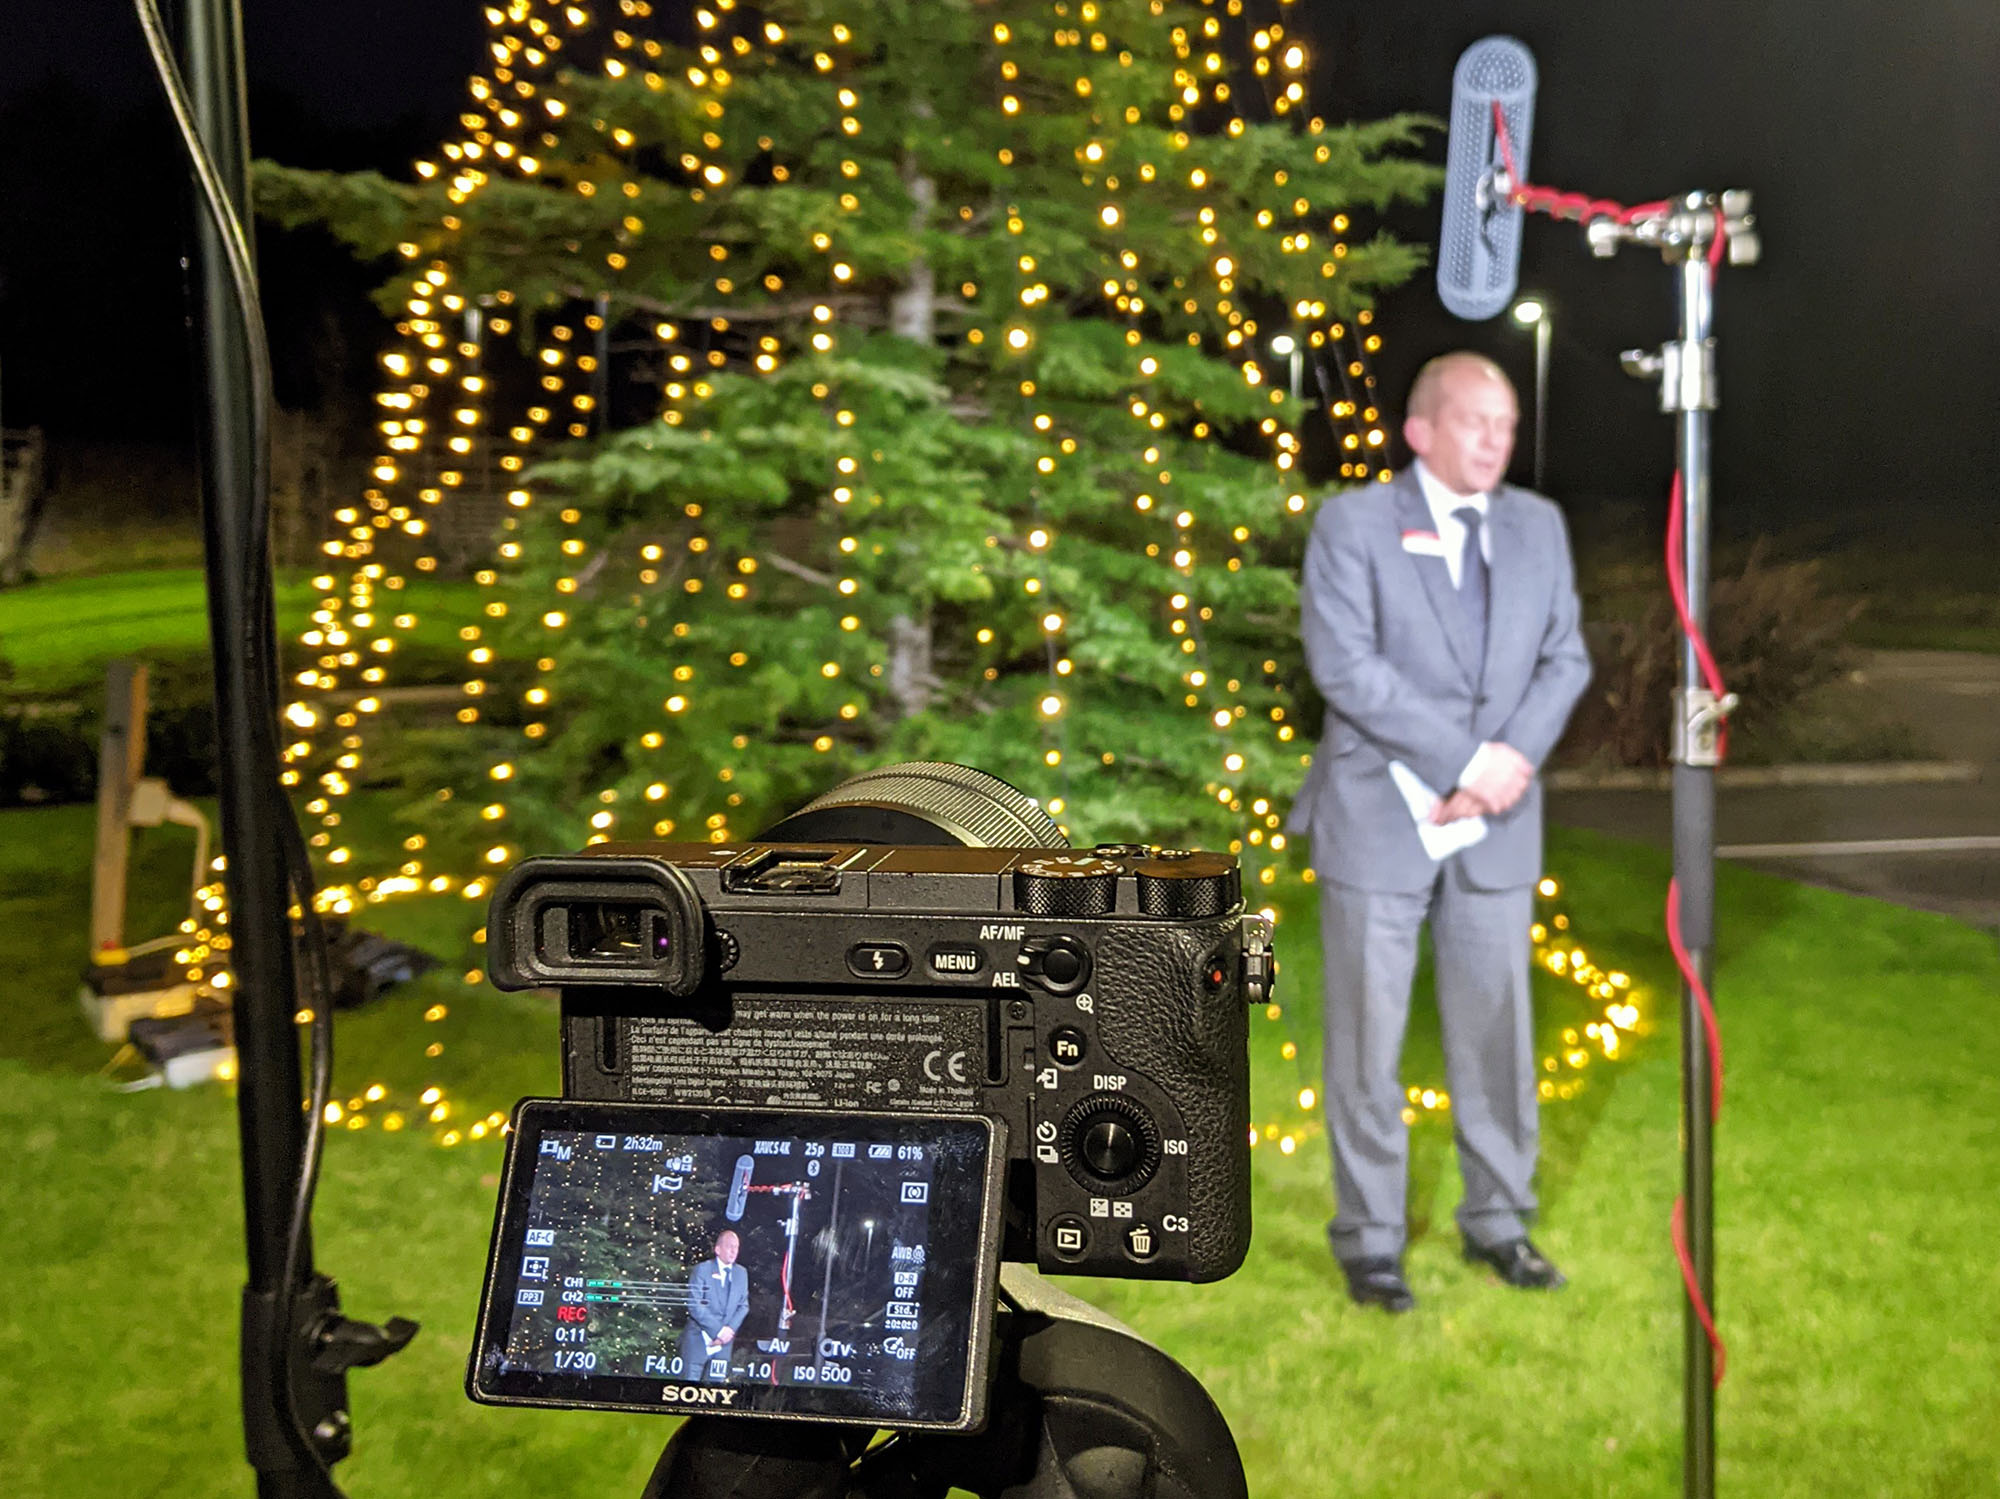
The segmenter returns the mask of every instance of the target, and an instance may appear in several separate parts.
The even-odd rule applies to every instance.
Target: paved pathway
[[[1865,664],[1866,677],[1927,742],[1934,755],[1967,765],[1962,779],[1909,784],[1719,786],[1717,800],[1718,854],[1788,877],[1945,913],[2000,932],[2000,656],[1949,652],[1877,652]],[[1666,844],[1672,840],[1669,796],[1657,790],[1550,789],[1550,821]]]

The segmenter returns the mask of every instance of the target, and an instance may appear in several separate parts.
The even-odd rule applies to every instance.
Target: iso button
[[[855,943],[848,951],[847,960],[850,969],[858,978],[897,979],[908,973],[911,963],[909,952],[899,944],[883,942]]]

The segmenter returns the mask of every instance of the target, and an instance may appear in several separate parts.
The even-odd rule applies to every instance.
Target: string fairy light
[[[483,900],[490,875],[521,852],[509,836],[531,748],[593,684],[572,680],[580,598],[608,561],[583,506],[545,502],[523,474],[539,444],[603,429],[612,327],[642,314],[661,365],[661,428],[701,428],[719,371],[750,370],[772,380],[826,372],[811,388],[827,420],[829,553],[819,568],[779,558],[786,570],[837,592],[840,630],[820,667],[839,709],[809,743],[823,755],[886,688],[883,539],[872,533],[882,463],[839,380],[842,336],[868,251],[850,233],[868,193],[867,54],[843,21],[788,32],[785,16],[749,18],[721,0],[696,7],[691,48],[643,36],[651,6],[624,0],[601,26],[593,7],[516,0],[487,10],[491,67],[471,83],[463,133],[416,170],[444,199],[436,231],[402,248],[411,279],[380,396],[383,445],[362,504],[345,510],[328,558],[349,564],[345,585],[326,572],[300,707],[316,716],[286,764],[290,785],[312,776],[316,851],[349,882],[328,888],[347,907],[419,892]],[[1040,361],[1068,313],[1059,299],[1069,269],[1035,257],[1054,225],[1022,176],[1043,144],[1028,125],[1046,89],[1098,116],[1073,150],[1093,203],[1087,236],[1129,353],[1132,512],[1145,519],[1185,705],[1202,718],[1219,767],[1208,791],[1243,825],[1232,843],[1253,882],[1270,886],[1283,864],[1270,746],[1298,752],[1276,661],[1229,661],[1240,642],[1212,639],[1230,575],[1257,562],[1259,546],[1295,535],[1306,505],[1296,474],[1303,450],[1292,413],[1262,372],[1247,260],[1344,258],[1345,217],[1307,205],[1335,238],[1258,207],[1253,230],[1235,205],[1244,185],[1218,183],[1204,131],[1239,141],[1250,128],[1229,58],[1241,0],[1191,6],[1058,0],[1047,31],[1010,16],[991,25],[998,116],[1023,128],[995,153],[1003,175],[994,210],[1020,252],[966,277],[962,348],[992,360],[997,389],[1035,438],[1022,534],[989,536],[1036,627],[1046,685],[1029,698],[1047,766],[1064,770],[1056,814],[1071,800],[1070,766],[1115,760],[1088,736],[1116,699],[1090,692],[1094,621],[1058,581],[1088,556],[1065,514],[1086,445],[1100,440],[1087,411],[1058,399]],[[467,663],[457,721],[483,727],[501,715],[501,637],[539,630],[542,648],[511,712],[524,742],[491,758],[474,804],[486,837],[471,872],[433,868],[444,851],[409,842],[395,870],[360,872],[339,832],[341,803],[365,772],[364,745],[399,636],[417,623],[392,546],[415,551],[414,572],[437,573],[436,521],[476,496],[505,492],[495,556],[475,573],[480,615],[459,631]],[[821,88],[839,214],[810,234],[809,283],[758,245],[714,239],[701,298],[655,307],[629,288],[660,239],[648,226],[669,193],[719,205],[748,168],[730,92],[760,59],[783,61]],[[661,687],[657,720],[619,748],[628,772],[577,809],[580,841],[644,835],[729,839],[740,763],[718,756],[712,785],[692,785],[674,747],[716,699],[711,667],[696,675],[691,655]],[[457,247],[495,185],[529,183],[570,202],[621,210],[610,238],[570,246],[605,287],[587,313],[530,304],[526,287],[467,286]],[[716,625],[719,602],[752,608],[771,558],[744,549],[690,502],[671,528],[633,541],[609,564],[636,577],[634,626],[682,639]],[[1240,513],[1186,492],[1188,475],[1230,459],[1228,423],[1210,419],[1166,365],[1184,349],[1231,360],[1257,402],[1271,481],[1266,508]],[[646,122],[623,107],[642,90],[693,102],[677,185],[636,167]],[[518,416],[495,417],[493,357],[517,323],[532,349],[534,392]],[[1274,26],[1268,47],[1278,117],[1304,108],[1305,50]],[[1180,66],[1165,97],[1139,90],[1133,60],[1159,48],[1144,26],[1179,27]],[[1162,203],[1193,208],[1186,286],[1156,260]],[[761,306],[806,296],[815,310],[795,344],[758,333]],[[561,551],[547,602],[530,604],[521,586],[536,535]],[[1290,319],[1324,341],[1348,335],[1325,296],[1297,296]],[[998,610],[972,632],[989,682],[1013,667]],[[815,166],[757,141],[773,181],[805,180]],[[609,37],[596,78],[578,65],[580,36]],[[1376,420],[1372,406],[1353,400],[1328,415],[1353,427]]]
[[[1556,1032],[1557,1044],[1538,1058],[1537,1097],[1545,1104],[1568,1102],[1585,1091],[1592,1068],[1628,1062],[1635,1055],[1635,1041],[1650,1033],[1649,995],[1625,970],[1601,968],[1575,937],[1571,916],[1559,904],[1563,888],[1553,876],[1540,879],[1536,895],[1551,908],[1531,925],[1531,967],[1566,982],[1583,1014]],[[1287,1155],[1324,1132],[1319,1092],[1305,1071],[1305,1050],[1288,1034],[1278,1044],[1279,1058],[1293,1068],[1291,1104],[1250,1126],[1250,1144],[1254,1147],[1276,1145]],[[1452,1099],[1443,1083],[1407,1083],[1401,1118],[1406,1126],[1449,1117]],[[1266,1021],[1283,1021],[1284,1005],[1275,1002],[1265,1007]]]

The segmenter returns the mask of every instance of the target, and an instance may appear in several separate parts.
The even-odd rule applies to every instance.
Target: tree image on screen
[[[645,1356],[671,1352],[685,1302],[688,1268],[709,1249],[727,1189],[728,1174],[705,1170],[693,1151],[656,1150],[601,1148],[591,1136],[551,1137],[537,1157],[529,1243],[523,1259],[524,1281],[535,1257],[546,1260],[540,1269],[547,1285],[541,1312],[518,1314],[508,1346],[511,1359],[538,1368],[577,1367],[582,1372],[642,1367]]]

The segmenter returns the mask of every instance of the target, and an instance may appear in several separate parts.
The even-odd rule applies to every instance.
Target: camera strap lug
[[[1262,914],[1247,913],[1242,919],[1243,943],[1242,968],[1246,1004],[1260,1004],[1269,1001],[1275,982],[1276,964],[1271,946],[1273,931],[1273,922]]]

